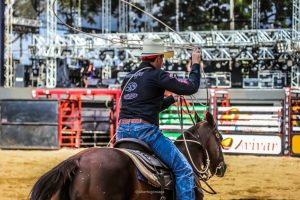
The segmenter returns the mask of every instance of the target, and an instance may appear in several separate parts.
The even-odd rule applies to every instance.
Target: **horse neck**
[[[195,140],[192,136],[188,135],[186,135],[185,138],[187,140],[186,145],[187,143],[188,151],[187,149],[184,141],[181,140],[184,140],[182,136],[177,139],[181,141],[175,141],[175,143],[174,143],[177,147],[190,163],[192,163],[193,162],[196,166],[198,169],[203,163],[203,156],[204,154],[203,149],[199,144],[192,142],[188,142],[188,140]],[[192,160],[191,162],[190,158],[191,156]],[[190,153],[190,157],[189,155]]]

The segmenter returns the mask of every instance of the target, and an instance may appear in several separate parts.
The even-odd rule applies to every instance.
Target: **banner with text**
[[[223,138],[225,139],[229,137],[233,139],[233,143],[231,147],[222,151],[225,153],[227,152],[230,153],[236,153],[255,154],[269,154],[276,155],[281,154],[282,148],[282,142],[281,137],[277,136],[272,136],[250,135],[239,135],[223,134]]]

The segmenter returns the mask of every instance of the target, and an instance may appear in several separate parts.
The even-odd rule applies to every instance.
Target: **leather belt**
[[[119,122],[119,124],[125,124],[140,123],[144,123],[151,124],[151,123],[146,121],[142,119],[120,119]]]

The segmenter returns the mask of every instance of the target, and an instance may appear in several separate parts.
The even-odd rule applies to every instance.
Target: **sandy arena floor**
[[[218,193],[217,195],[213,195],[205,194],[205,198],[210,200],[219,199],[225,200],[230,199],[293,199],[297,200],[300,199],[300,158],[278,157],[242,156],[225,155],[225,159],[228,166],[228,170],[224,178],[213,177],[209,182]],[[57,151],[12,151],[0,150],[0,200],[20,200],[27,199],[30,190],[37,178],[61,161],[81,150],[72,150],[64,149]]]

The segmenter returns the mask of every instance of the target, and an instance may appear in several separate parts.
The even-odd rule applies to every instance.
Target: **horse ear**
[[[215,122],[213,117],[211,113],[209,112],[207,112],[206,115],[206,120],[213,128],[215,126]]]
[[[197,113],[196,111],[194,117],[196,121],[196,123],[197,123],[201,121],[202,121],[202,120]]]

